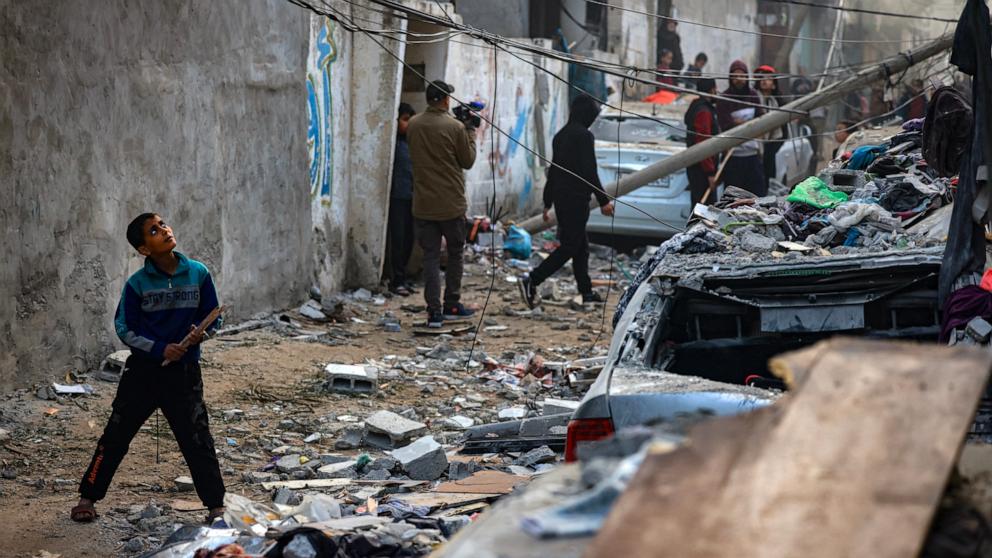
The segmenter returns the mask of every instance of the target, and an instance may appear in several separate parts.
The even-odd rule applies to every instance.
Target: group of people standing
[[[745,123],[785,104],[775,68],[764,64],[756,69],[752,78],[745,62],[736,59],[730,66],[727,89],[720,92],[714,79],[705,77],[696,79],[696,88],[702,94],[692,102],[685,116],[687,132],[687,146],[692,146],[720,133]],[[746,189],[759,196],[767,195],[769,180],[776,176],[776,154],[790,135],[787,124],[767,135],[763,140],[749,140],[727,153],[722,176],[732,177],[732,185]],[[693,205],[698,203],[716,187],[719,158],[715,156],[687,168]]]

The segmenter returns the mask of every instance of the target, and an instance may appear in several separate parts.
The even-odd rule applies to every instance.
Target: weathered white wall
[[[697,53],[702,51],[708,54],[709,62],[704,71],[714,73],[727,73],[732,62],[737,59],[745,61],[751,70],[765,62],[757,59],[760,53],[760,36],[681,23],[677,27],[681,38],[681,46],[686,64],[690,64]],[[757,0],[673,0],[673,17],[730,28],[760,32],[757,20]],[[725,79],[717,80],[718,87],[722,90],[728,85]]]
[[[117,344],[111,321],[125,279],[142,261],[125,240],[125,225],[141,211],[160,211],[175,227],[180,250],[206,263],[213,273],[221,298],[234,318],[295,303],[305,294],[312,275],[309,201],[307,197],[304,90],[307,15],[280,0],[178,0],[139,2],[122,0],[23,2],[0,0],[0,215],[0,389],[61,373],[69,366],[95,365]]]
[[[478,155],[474,167],[466,173],[466,184],[471,214],[486,214],[486,202],[493,200],[493,171],[495,165],[496,183],[496,206],[512,217],[526,217],[540,211],[546,168],[541,159],[522,147],[520,143],[551,160],[551,137],[568,121],[567,85],[527,62],[532,62],[563,79],[567,79],[567,71],[563,63],[520,54],[524,61],[499,50],[493,59],[493,49],[481,42],[463,37],[457,42],[449,42],[448,65],[444,79],[456,87],[456,96],[465,101],[482,100],[487,104],[485,114],[512,137],[514,141],[495,131],[485,122],[478,131]],[[543,46],[550,47],[550,41],[540,40]]]
[[[327,293],[348,286],[371,286],[377,284],[381,273],[385,247],[385,233],[401,71],[400,63],[362,33],[349,33],[327,18],[313,16],[310,22],[310,48],[307,66],[310,164],[310,192],[318,283]],[[403,22],[363,8],[347,6],[341,7],[368,27],[402,28]],[[385,39],[385,46],[403,58],[403,43]]]

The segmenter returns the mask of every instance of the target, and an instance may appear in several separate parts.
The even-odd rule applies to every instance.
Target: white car
[[[681,116],[688,106],[680,101],[675,105],[660,107],[638,103],[633,110],[634,114],[604,111],[590,128],[596,139],[595,148],[600,180],[604,186],[686,149],[685,143],[686,129]],[[665,240],[684,229],[692,211],[688,179],[684,169],[623,195],[617,205],[614,219],[593,210],[586,229],[595,238],[612,245],[615,236],[655,242]],[[807,176],[813,154],[810,142],[803,136],[785,142],[777,153],[777,171],[772,183],[782,189],[791,187]],[[807,135],[808,130],[797,130],[797,136]]]

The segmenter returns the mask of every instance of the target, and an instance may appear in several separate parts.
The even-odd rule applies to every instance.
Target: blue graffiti
[[[311,197],[329,198],[333,176],[332,138],[333,128],[333,120],[331,90],[331,68],[337,57],[337,47],[334,41],[332,22],[326,18],[318,34],[315,46],[318,54],[316,65],[317,73],[309,73],[307,77],[308,110],[309,124],[307,142],[310,155],[310,175]]]

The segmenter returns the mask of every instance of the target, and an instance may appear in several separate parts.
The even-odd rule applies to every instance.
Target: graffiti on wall
[[[518,86],[515,94],[513,126],[507,131],[511,139],[506,138],[499,134],[495,134],[495,144],[491,145],[489,160],[491,166],[495,166],[498,176],[506,183],[512,183],[514,179],[512,161],[518,152],[524,152],[529,170],[533,167],[534,157],[530,152],[522,148],[520,144],[529,145],[533,143],[529,137],[531,129],[530,123],[532,114],[532,108],[522,88]],[[532,171],[524,175],[522,187],[518,199],[518,206],[522,207],[526,205],[533,187]],[[482,133],[480,128],[480,137],[487,138]],[[496,118],[494,114],[488,116]]]
[[[333,22],[329,19],[325,19],[312,46],[316,51],[317,58],[315,68],[308,72],[307,79],[308,107],[309,125],[307,139],[310,158],[310,191],[312,197],[319,197],[324,204],[329,203],[333,176],[332,133],[333,116],[331,90],[332,65],[336,61],[338,52],[333,35]]]

